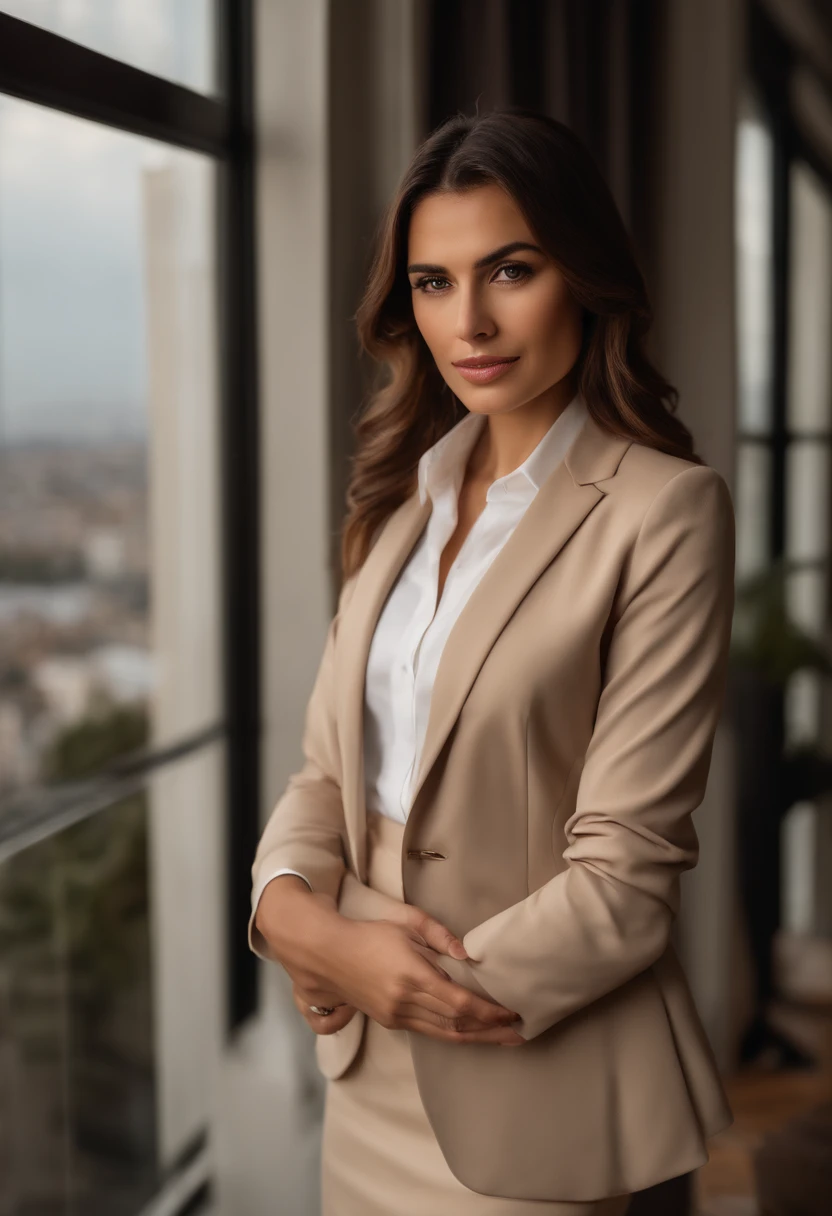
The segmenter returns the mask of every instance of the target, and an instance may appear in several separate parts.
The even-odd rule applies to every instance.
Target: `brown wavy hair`
[[[679,393],[649,361],[643,345],[654,315],[629,237],[610,190],[587,148],[568,126],[525,107],[507,106],[478,116],[454,115],[430,134],[417,149],[379,225],[367,285],[354,317],[361,345],[383,374],[353,426],[356,442],[346,497],[347,511],[341,533],[342,578],[346,579],[361,566],[383,521],[415,490],[419,456],[469,412],[445,383],[416,324],[406,267],[409,221],[416,205],[425,195],[468,190],[496,183],[512,196],[543,249],[551,256],[583,310],[583,339],[575,369],[578,386],[591,416],[602,429],[700,464],[690,432],[675,414]]]

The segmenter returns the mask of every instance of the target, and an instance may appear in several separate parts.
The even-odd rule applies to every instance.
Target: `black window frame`
[[[792,221],[790,191],[791,166],[803,161],[822,181],[832,196],[832,170],[803,136],[790,107],[790,81],[798,56],[759,0],[750,0],[748,15],[748,67],[750,79],[760,99],[772,140],[773,161],[771,178],[773,206],[772,222],[773,282],[772,419],[769,429],[759,432],[737,431],[738,442],[759,445],[770,453],[772,481],[768,523],[768,551],[773,561],[786,559],[788,456],[792,443],[806,441],[832,445],[832,424],[824,431],[791,431],[788,420],[790,237]],[[828,559],[788,559],[789,570],[828,568]]]
[[[0,93],[212,157],[218,166],[217,295],[219,308],[220,432],[222,514],[221,557],[223,711],[219,722],[166,748],[128,759],[77,790],[57,790],[18,821],[12,817],[0,845],[8,849],[94,812],[153,771],[222,739],[226,743],[225,868],[228,913],[225,944],[228,982],[225,1015],[227,1039],[258,1008],[258,961],[248,949],[246,931],[250,908],[250,869],[259,834],[261,710],[261,656],[258,396],[255,258],[253,20],[253,0],[216,0],[217,94],[206,95],[113,58],[0,11]]]

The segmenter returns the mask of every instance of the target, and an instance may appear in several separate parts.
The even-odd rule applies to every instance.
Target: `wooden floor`
[[[726,1085],[735,1117],[734,1125],[710,1142],[710,1161],[697,1174],[699,1216],[757,1216],[758,1211],[750,1156],[766,1132],[776,1129],[789,1118],[832,1097],[832,1074],[800,1072],[775,1074],[749,1073],[732,1077]]]
[[[735,1124],[709,1143],[710,1161],[697,1174],[698,1216],[759,1216],[752,1166],[752,1154],[767,1133],[778,1128],[790,1118],[832,1099],[832,1000],[826,992],[820,994],[796,979],[791,996],[778,1001],[770,1010],[771,1022],[791,1037],[797,1044],[817,1057],[818,1069],[775,1070],[762,1059],[756,1066],[727,1078],[725,1083],[735,1118]],[[828,1211],[832,1213],[832,1196]]]

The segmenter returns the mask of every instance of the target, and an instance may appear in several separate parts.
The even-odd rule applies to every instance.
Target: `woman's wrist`
[[[263,935],[280,961],[303,961],[312,966],[326,958],[334,936],[344,922],[333,900],[326,896],[310,891],[304,880],[294,875],[279,875],[268,883],[260,899],[255,917],[255,925]]]

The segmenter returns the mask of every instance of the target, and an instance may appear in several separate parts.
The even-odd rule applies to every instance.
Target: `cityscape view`
[[[152,664],[148,636],[147,448],[142,443],[54,444],[42,441],[7,445],[3,451],[0,479],[0,809],[4,798],[25,787],[83,774],[83,751],[97,746],[89,735],[94,724],[110,734],[107,749],[114,753],[142,743],[146,730],[146,706],[152,682]]]
[[[214,1023],[180,1046],[176,1007],[188,1011],[178,986],[162,986],[160,973],[184,974],[168,957],[181,943],[157,930],[162,916],[182,915],[182,948],[196,956],[196,996],[211,955],[196,951],[181,883],[170,885],[157,860],[171,853],[166,836],[183,830],[181,816],[204,805],[186,786],[195,779],[172,768],[127,791],[100,794],[93,810],[82,801],[117,761],[192,730],[191,702],[211,718],[217,701],[203,689],[217,661],[209,628],[214,602],[201,572],[216,550],[204,500],[214,493],[212,453],[204,438],[216,426],[212,336],[205,323],[214,311],[212,166],[207,158],[0,94],[0,1216],[133,1216],[155,1192],[163,1166],[203,1117],[201,1084],[182,1084]],[[0,4],[0,10],[208,92],[211,0],[189,0],[172,8],[163,0],[26,1]],[[179,635],[180,621],[201,657],[197,664]],[[74,801],[79,808],[65,821],[58,812]],[[170,1098],[184,1089],[190,1094],[184,1106]],[[198,677],[183,681],[178,664]]]

